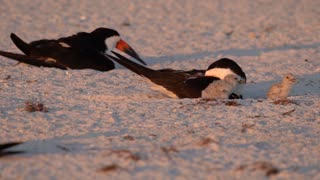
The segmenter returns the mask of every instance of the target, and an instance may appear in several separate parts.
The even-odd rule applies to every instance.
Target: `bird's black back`
[[[103,39],[98,40],[91,33],[81,32],[74,35],[57,39],[45,39],[34,41],[30,43],[31,51],[29,55],[43,57],[47,57],[55,59],[59,63],[69,68],[74,69],[94,69],[102,71],[106,71],[114,69],[114,63],[105,56],[103,54],[106,48]]]

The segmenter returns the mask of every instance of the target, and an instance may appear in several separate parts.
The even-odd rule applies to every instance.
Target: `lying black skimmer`
[[[103,28],[98,28],[90,33],[80,32],[72,36],[49,40],[47,39],[39,40],[28,43],[24,42],[23,40],[13,33],[11,33],[11,38],[14,43],[24,54],[17,54],[9,52],[0,51],[0,55],[9,58],[28,64],[41,67],[53,67],[63,69],[93,69],[101,71],[106,71],[114,69],[115,67],[114,63],[105,55],[115,48],[136,59],[141,63],[145,65],[145,63],[138,55],[125,41],[121,39],[119,33],[113,29]]]
[[[233,61],[225,58],[217,61],[210,65],[207,70],[197,70],[185,71],[169,69],[155,70],[146,67],[142,65],[136,63],[123,56],[120,51],[114,50],[109,55],[110,59],[112,59],[123,66],[127,68],[135,73],[148,79],[153,83],[158,85],[156,89],[166,93],[168,96],[176,98],[198,98],[202,97],[202,92],[214,81],[223,79],[229,74],[233,74],[239,77],[240,81],[239,83],[242,84],[246,82],[246,77],[244,73],[241,69],[239,65]],[[238,92],[233,92],[228,98],[242,98],[242,94],[235,94]],[[214,72],[215,68],[218,72]],[[227,64],[229,66],[224,66]]]

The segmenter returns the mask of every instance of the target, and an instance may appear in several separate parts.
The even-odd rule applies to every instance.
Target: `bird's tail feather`
[[[53,67],[62,69],[66,70],[67,68],[65,66],[55,63],[50,63],[46,62],[44,58],[32,56],[27,56],[27,55],[11,53],[11,52],[0,51],[0,55],[11,59],[17,60],[17,61],[32,65],[40,67],[42,66],[45,67]]]
[[[10,37],[14,43],[24,54],[29,55],[30,55],[30,46],[29,44],[25,42],[15,34],[13,33],[11,33]]]

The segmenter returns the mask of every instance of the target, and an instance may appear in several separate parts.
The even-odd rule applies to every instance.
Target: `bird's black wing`
[[[188,78],[187,81],[186,79],[184,83],[188,85],[189,86],[194,87],[199,91],[201,92],[202,91],[208,87],[210,83],[214,82],[212,81],[220,80],[220,79],[216,77],[206,76],[198,76],[200,77],[196,77]]]
[[[96,49],[95,40],[91,35],[92,34],[84,32],[80,32],[76,34],[71,36],[65,37],[63,37],[56,40],[60,43],[61,42],[62,42],[79,51],[84,51],[84,52],[89,50]]]
[[[71,69],[93,69],[101,71],[106,71],[111,70],[115,68],[114,64],[111,60],[101,53],[104,49],[99,49],[100,47],[96,45],[96,40],[92,37],[90,33],[80,32],[71,36],[60,38],[50,43],[53,48],[58,50],[52,50],[52,47],[50,52],[45,52],[47,55],[56,59],[62,64]],[[51,48],[44,48],[43,52],[44,51]]]
[[[32,65],[40,67],[42,66],[45,67],[52,67],[66,70],[67,69],[64,65],[57,63],[54,61],[47,61],[49,60],[43,57],[37,56],[31,56],[20,54],[12,53],[10,52],[0,51],[0,55],[17,61]]]
[[[201,97],[201,91],[207,87],[210,83],[219,78],[211,77],[197,77],[189,78],[190,74],[186,71],[182,71],[170,69],[154,70],[141,65],[134,62],[119,54],[120,53],[113,52],[118,58],[112,56],[108,56],[112,59],[130,70],[139,75],[147,78],[154,83],[163,87],[169,91],[173,92],[178,98],[197,98]],[[194,70],[189,72],[195,72]]]
[[[30,53],[32,50],[30,45],[22,40],[22,39],[15,34],[13,33],[11,33],[10,36],[11,39],[14,43],[24,54],[29,55],[30,55]]]
[[[48,59],[48,57],[43,56],[35,50],[35,47],[42,44],[47,44],[54,41],[50,40],[42,40],[36,41],[30,44],[29,44],[25,42],[19,37],[15,34],[11,33],[10,37],[14,43],[25,55],[21,54],[13,53],[12,52],[0,51],[0,55],[17,61],[36,66],[41,67],[41,66],[48,67],[53,67],[61,69],[67,69],[67,67],[60,63],[51,59]]]
[[[93,40],[89,33],[82,32],[75,35],[54,40],[45,39],[34,41],[29,44],[26,43],[22,40],[16,35],[12,33],[11,38],[19,49],[24,52],[27,56],[22,55],[8,52],[1,51],[0,55],[28,64],[40,67],[53,67],[65,70],[68,69],[93,69],[101,71],[106,71],[114,69],[114,63],[102,54],[97,50]]]
[[[187,71],[181,70],[176,70],[169,68],[165,69],[161,69],[157,71],[164,72],[178,73],[182,73],[185,74],[188,78],[195,77],[204,76],[205,72],[205,70],[201,70],[195,69]]]

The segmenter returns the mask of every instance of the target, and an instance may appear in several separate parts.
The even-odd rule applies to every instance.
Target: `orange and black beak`
[[[134,58],[144,65],[147,65],[131,47],[131,46],[128,45],[124,40],[120,39],[120,42],[119,40],[116,46],[116,48],[125,53]]]

